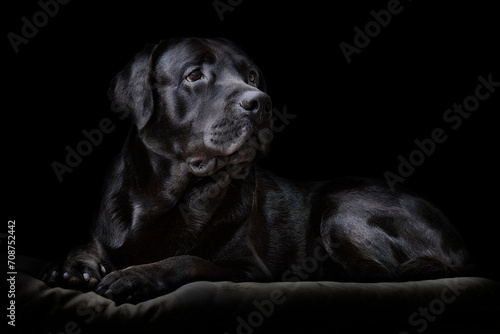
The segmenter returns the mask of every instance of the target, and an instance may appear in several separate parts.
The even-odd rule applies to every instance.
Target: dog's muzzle
[[[221,134],[215,137],[225,143],[221,138],[228,137],[225,139],[234,138],[238,138],[238,141],[228,140],[229,145],[226,154],[222,152],[211,157],[190,157],[187,161],[192,173],[198,176],[207,176],[216,172],[226,166],[228,170],[239,171],[239,178],[243,178],[247,175],[254,160],[259,154],[266,155],[268,150],[269,144],[273,137],[268,135],[271,130],[269,129],[269,120],[266,124],[262,124],[259,128],[252,127],[254,130],[250,132],[245,127],[237,128],[227,132],[219,131]],[[244,134],[244,136],[238,137],[238,134]],[[218,126],[214,129],[220,129]]]

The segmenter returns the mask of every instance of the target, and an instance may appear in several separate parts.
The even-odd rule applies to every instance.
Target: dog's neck
[[[100,239],[105,238],[107,244],[117,248],[123,244],[130,231],[138,230],[159,222],[178,225],[190,230],[193,236],[202,232],[205,227],[212,222],[216,212],[217,220],[234,219],[246,215],[251,208],[253,188],[255,187],[253,170],[242,174],[241,165],[228,165],[212,175],[201,177],[193,175],[185,162],[153,151],[140,140],[137,133],[131,132],[121,154],[112,171],[111,180],[102,202],[101,212],[97,224],[97,233]],[[128,210],[122,209],[128,206]]]

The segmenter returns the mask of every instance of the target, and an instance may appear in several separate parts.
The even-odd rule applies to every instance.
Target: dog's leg
[[[184,255],[173,257],[154,263],[133,266],[110,273],[100,282],[95,291],[101,295],[113,300],[118,303],[137,303],[172,291],[185,284],[199,280],[218,281],[224,280],[241,281],[245,279],[246,275],[243,270],[218,266],[209,261],[195,256]]]
[[[424,256],[410,260],[402,264],[399,269],[401,280],[418,280],[433,279],[447,277],[459,276],[465,273],[467,268],[460,267],[456,268],[437,259]]]

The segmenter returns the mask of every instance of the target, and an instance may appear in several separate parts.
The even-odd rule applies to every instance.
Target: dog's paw
[[[53,288],[57,286],[65,288],[76,289],[84,291],[93,291],[102,278],[106,275],[106,270],[103,265],[94,260],[74,259],[69,259],[65,261],[53,264],[47,268],[40,279]]]
[[[147,270],[141,266],[133,266],[122,270],[115,271],[109,274],[100,282],[95,291],[100,295],[115,301],[117,304],[128,303],[136,304],[143,301],[159,296],[166,291],[165,286],[161,279],[155,278],[149,270]]]

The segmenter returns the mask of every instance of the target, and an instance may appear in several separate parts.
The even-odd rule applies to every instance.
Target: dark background
[[[386,171],[397,173],[399,155],[406,157],[416,148],[413,140],[429,138],[433,129],[442,126],[448,137],[405,182],[405,186],[425,196],[444,210],[462,234],[473,256],[482,264],[498,263],[498,125],[500,87],[456,130],[451,130],[442,119],[445,111],[474,93],[480,75],[486,78],[491,72],[494,81],[500,81],[498,44],[499,20],[492,3],[464,2],[401,1],[402,11],[364,48],[347,63],[338,45],[343,41],[353,45],[354,26],[362,28],[373,19],[369,11],[386,9],[388,1],[282,2],[244,0],[220,20],[211,1],[108,1],[104,2],[72,1],[59,7],[58,12],[15,54],[6,35],[10,32],[21,34],[24,15],[32,23],[34,14],[41,10],[36,0],[3,3],[4,102],[3,115],[3,208],[4,234],[8,219],[16,219],[17,254],[49,259],[61,258],[73,246],[86,241],[89,226],[98,204],[105,171],[111,160],[119,151],[130,124],[111,112],[106,93],[111,79],[145,44],[177,36],[226,37],[241,45],[265,73],[275,109],[296,115],[282,132],[275,133],[271,154],[259,164],[284,177],[303,180],[321,180],[350,175],[383,178]],[[82,130],[96,129],[103,118],[111,119],[115,127],[72,172],[64,174],[64,182],[59,182],[51,166],[54,161],[64,163],[67,144],[73,148],[84,138]]]

